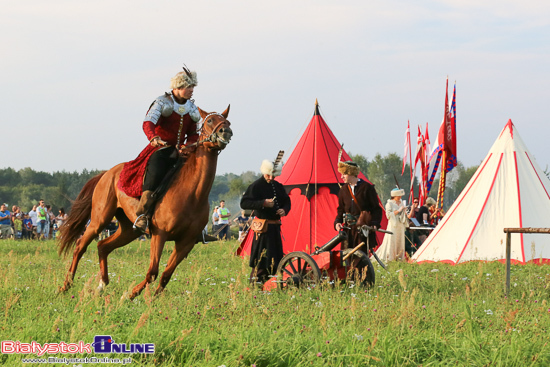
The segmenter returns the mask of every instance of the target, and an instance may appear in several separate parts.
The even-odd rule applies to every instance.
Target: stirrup
[[[142,214],[138,216],[133,224],[133,229],[136,230],[136,229],[140,231],[145,234],[146,233],[149,226],[149,218],[144,214]],[[146,223],[145,230],[136,226],[136,224],[141,217],[145,217]]]

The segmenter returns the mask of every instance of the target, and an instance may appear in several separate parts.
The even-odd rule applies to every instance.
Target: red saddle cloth
[[[117,185],[118,189],[120,190],[130,197],[141,198],[142,190],[143,181],[148,160],[155,151],[159,149],[158,147],[152,147],[151,145],[147,145],[138,156],[137,158],[124,164]]]

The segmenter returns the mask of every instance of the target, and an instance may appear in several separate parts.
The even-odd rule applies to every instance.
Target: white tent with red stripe
[[[520,137],[513,123],[509,120],[476,172],[440,223],[414,255],[413,262],[444,262],[454,264],[475,260],[506,260],[506,235],[503,228],[550,228],[550,181],[540,168]],[[511,260],[516,263],[539,262],[550,262],[550,234],[511,234]]]

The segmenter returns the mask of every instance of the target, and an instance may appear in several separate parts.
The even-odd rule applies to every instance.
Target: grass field
[[[91,245],[80,264],[73,288],[64,294],[57,294],[58,287],[62,285],[69,260],[58,258],[54,241],[32,242],[4,240],[0,242],[0,303],[2,318],[0,322],[0,340],[41,343],[78,342],[92,343],[95,335],[111,335],[116,343],[155,343],[155,353],[151,355],[130,354],[132,366],[492,366],[550,366],[550,278],[548,265],[512,266],[512,288],[509,298],[504,297],[505,267],[499,263],[473,263],[457,266],[438,264],[417,265],[397,262],[389,264],[389,273],[378,267],[376,284],[371,290],[340,284],[311,290],[301,289],[268,293],[247,289],[249,269],[245,261],[232,255],[237,246],[235,241],[197,245],[188,258],[181,263],[164,293],[154,298],[147,288],[135,301],[121,300],[121,296],[144,278],[149,262],[149,242],[135,242],[114,252],[110,257],[111,283],[101,295],[96,292],[99,268],[95,243]],[[37,358],[35,354],[0,354],[0,365],[22,366],[22,358]],[[169,243],[161,260],[163,266],[174,246]],[[104,357],[104,355],[57,355],[57,357]],[[111,358],[127,358],[129,355],[111,354]]]

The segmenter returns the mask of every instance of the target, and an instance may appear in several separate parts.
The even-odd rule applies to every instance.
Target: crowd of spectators
[[[18,240],[23,239],[30,240],[34,239],[38,240],[55,239],[59,228],[67,219],[67,215],[64,210],[64,208],[60,208],[57,216],[54,214],[50,205],[46,205],[44,200],[40,199],[38,205],[33,205],[32,209],[27,212],[23,212],[21,208],[16,205],[12,206],[10,212],[8,204],[4,203],[0,205],[0,239],[14,239]]]
[[[240,211],[238,216],[231,219],[231,214],[225,205],[225,201],[221,199],[219,206],[215,206],[211,216],[212,229],[211,233],[212,235],[221,239],[229,240],[231,236],[230,227],[234,225],[238,225],[238,239],[240,243],[244,238],[248,229],[249,223],[252,219],[249,213],[245,213],[245,210]]]
[[[405,231],[406,241],[405,248],[410,257],[419,248],[429,235],[432,230],[436,227],[445,215],[445,211],[441,208],[437,207],[435,199],[428,197],[424,205],[420,206],[418,198],[414,198],[411,206],[407,208],[407,216],[411,222],[409,224],[409,228]]]

